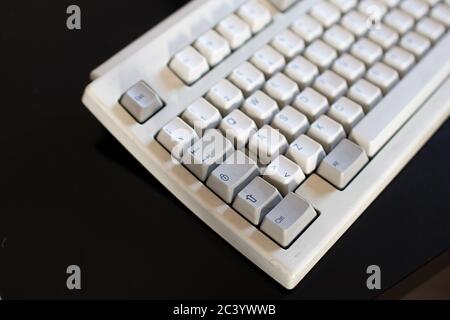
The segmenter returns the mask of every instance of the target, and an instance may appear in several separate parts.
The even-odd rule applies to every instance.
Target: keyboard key
[[[281,155],[274,160],[264,171],[264,179],[266,180],[277,188],[284,197],[290,192],[294,191],[305,180],[305,176],[300,167],[296,164],[284,156]]]
[[[292,30],[305,40],[305,41],[309,43],[320,37],[324,31],[322,25],[316,20],[307,15],[303,15],[295,21],[292,26]]]
[[[200,37],[195,43],[195,47],[202,55],[206,57],[210,66],[214,66],[221,62],[226,57],[232,52],[227,41],[216,32],[213,29],[205,34]]]
[[[370,110],[374,108],[377,103],[382,99],[382,93],[381,89],[372,84],[366,80],[360,79],[351,87],[347,95],[351,99],[362,106],[367,114]]]
[[[311,88],[307,88],[298,95],[294,101],[293,106],[299,110],[302,114],[306,115],[310,123],[314,122],[319,116],[327,112],[329,105],[327,99],[322,95],[313,89]]]
[[[342,13],[345,13],[349,11],[355,7],[358,1],[359,0],[330,0],[330,2],[334,5],[339,8]]]
[[[296,35],[293,31],[285,30],[279,34],[272,40],[271,45],[278,51],[285,56],[286,59],[291,59],[295,56],[299,54],[303,51],[305,47],[305,43],[302,38]]]
[[[199,79],[209,70],[209,66],[207,61],[205,57],[192,47],[188,46],[183,50],[176,54],[170,63],[170,67],[186,84],[190,85]]]
[[[353,83],[359,79],[363,76],[366,70],[364,63],[359,60],[348,54],[344,54],[338,58],[334,63],[332,68],[334,72],[335,72],[341,76],[349,83]]]
[[[220,129],[227,139],[228,139],[232,142],[237,149],[241,149],[245,147],[248,142],[250,137],[258,131],[257,127],[254,121],[246,115],[240,110],[234,110],[227,116],[221,121]]]
[[[271,22],[272,18],[270,11],[257,0],[252,0],[243,4],[238,11],[238,15],[249,25],[253,33],[256,33],[260,31]]]
[[[279,154],[284,154],[288,146],[286,138],[276,130],[269,126],[265,125],[255,134],[250,138],[249,147],[250,157],[256,158],[261,165],[267,165],[273,161]]]
[[[400,8],[409,14],[417,20],[419,20],[425,16],[428,12],[429,8],[428,4],[424,1],[420,0],[405,0],[401,3]]]
[[[264,88],[265,92],[274,99],[275,99],[280,107],[290,104],[298,93],[299,91],[298,85],[288,77],[281,73],[278,73],[268,80]]]
[[[290,7],[291,6],[299,0],[270,0],[270,2],[276,6],[279,10],[284,11]]]
[[[391,8],[396,7],[400,1],[401,0],[383,0],[383,2]]]
[[[298,194],[290,193],[287,197],[270,212],[265,217],[260,229],[268,235],[281,246],[286,248],[302,233],[306,230],[311,223],[316,219],[317,215],[316,211],[302,198]]]
[[[426,37],[422,36],[415,32],[408,32],[407,34],[403,36],[400,42],[400,46],[414,54],[417,59],[419,59],[428,51],[431,46],[431,42]]]
[[[221,116],[218,110],[203,98],[200,98],[188,107],[182,116],[183,120],[187,122],[190,126],[194,128],[198,136],[202,136],[206,130],[216,128],[219,124],[221,120]]]
[[[347,134],[349,134],[354,126],[364,117],[364,112],[362,107],[346,97],[342,97],[335,103],[331,106],[328,112],[328,116],[334,120],[340,123],[344,128]]]
[[[426,17],[418,22],[416,26],[416,31],[424,36],[428,37],[432,42],[436,42],[445,32],[445,28],[444,25],[431,18]]]
[[[367,21],[367,17],[359,12],[353,10],[349,12],[342,18],[341,23],[348,31],[352,32],[355,36],[360,37],[362,36],[368,31],[369,27]]]
[[[323,37],[323,39],[326,43],[330,45],[340,52],[344,52],[348,50],[354,42],[355,38],[353,34],[337,24],[326,31]]]
[[[246,41],[250,39],[252,35],[251,30],[248,24],[238,17],[236,15],[232,14],[220,22],[217,27],[217,31],[229,42],[231,49],[235,50],[236,49],[243,45]]]
[[[242,92],[235,86],[227,80],[223,79],[217,84],[211,88],[206,97],[212,104],[218,108],[221,114],[225,116],[235,109],[240,107],[244,99]]]
[[[126,92],[120,99],[120,103],[139,123],[143,123],[146,121],[164,106],[164,104],[156,93],[144,82],[140,81]]]
[[[210,174],[214,170],[230,156],[233,154],[234,150],[232,143],[228,140],[216,129],[212,129],[205,132],[203,138],[195,143],[184,152],[182,159],[183,165],[195,175],[200,181],[205,181]]]
[[[385,55],[383,61],[385,63],[399,72],[402,77],[413,67],[415,63],[415,59],[414,55],[403,49],[399,47],[394,47],[388,51]]]
[[[325,152],[330,153],[334,149],[337,144],[346,137],[345,131],[342,125],[325,115],[323,115],[313,123],[308,131],[308,136],[320,143],[324,147]]]
[[[290,62],[285,68],[284,72],[301,87],[304,88],[312,84],[315,78],[319,73],[317,66],[316,66],[308,60],[303,57],[299,56]]]
[[[414,25],[414,18],[409,15],[403,11],[398,9],[393,9],[386,15],[384,20],[385,24],[392,28],[401,34],[403,34],[410,30]]]
[[[349,140],[345,139],[325,158],[320,165],[318,170],[318,174],[331,183],[340,190],[344,189],[348,184],[363,168],[368,162],[368,158],[364,150],[359,146]]]
[[[192,145],[198,138],[196,132],[187,124],[180,118],[176,118],[170,122],[166,125],[163,128],[158,134],[157,141],[171,153],[174,158],[180,160],[184,153],[185,149]]]
[[[243,91],[246,96],[250,95],[261,88],[264,84],[265,80],[264,74],[258,69],[248,62],[244,62],[244,63],[234,70],[229,77],[230,81]]]
[[[328,69],[337,57],[337,51],[333,48],[325,43],[321,40],[316,40],[311,44],[309,45],[305,51],[305,57],[308,59],[322,70]]]
[[[259,225],[267,214],[278,204],[283,200],[278,190],[260,177],[257,177],[238,194],[233,204],[233,208],[252,223],[255,225]]]
[[[344,95],[348,88],[345,80],[332,71],[327,70],[321,75],[317,78],[314,84],[314,89],[326,96],[330,101],[334,101],[343,95]]]
[[[277,72],[281,71],[281,69],[285,66],[286,62],[284,57],[279,53],[275,50],[269,46],[266,46],[256,52],[251,59],[252,64],[264,73],[266,77],[270,77]]]
[[[259,169],[254,161],[249,158],[241,151],[236,151],[222,164],[214,170],[207,180],[207,186],[228,204],[232,203],[237,194],[255,178],[259,175]]]
[[[286,154],[287,157],[299,165],[304,173],[308,175],[313,173],[316,169],[321,161],[325,158],[326,154],[321,144],[320,144],[309,137],[305,135],[302,135],[298,138],[290,145]]]
[[[322,2],[318,4],[314,6],[313,6],[310,12],[311,16],[318,20],[321,24],[327,28],[336,23],[340,18],[341,17],[341,13],[338,8],[330,3],[324,2]]]
[[[254,120],[257,126],[260,127],[270,123],[275,115],[280,111],[276,102],[264,93],[260,91],[257,91],[246,100],[243,105],[241,109],[247,115]]]
[[[450,27],[450,4],[446,4],[440,3],[442,4],[438,4],[432,9],[431,13],[431,17],[443,24],[447,27]]]
[[[379,22],[386,13],[388,9],[386,5],[386,4],[379,0],[363,0],[359,2],[358,9],[360,12],[369,17],[373,20],[375,20],[371,22]]]
[[[280,130],[280,131],[286,138],[290,143],[294,140],[299,136],[307,131],[309,127],[309,123],[307,117],[302,114],[292,107],[287,105],[283,110],[276,115],[273,120],[271,126],[276,129]]]
[[[383,24],[381,24],[376,28],[372,28],[368,34],[368,38],[379,45],[384,49],[386,50],[390,48],[398,42],[399,38],[399,34],[395,31],[389,27]]]
[[[367,73],[366,78],[368,80],[378,87],[383,91],[383,94],[387,94],[394,86],[399,80],[399,75],[397,71],[388,66],[383,63],[377,63],[369,69]]]
[[[369,66],[380,60],[383,54],[383,51],[381,47],[373,42],[365,38],[361,38],[354,44],[351,50],[351,54],[366,64],[366,66]]]

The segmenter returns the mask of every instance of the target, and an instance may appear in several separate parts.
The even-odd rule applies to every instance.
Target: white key
[[[311,16],[318,20],[324,26],[327,28],[334,24],[335,23],[340,19],[341,15],[341,13],[338,8],[330,3],[324,2],[320,2],[320,3],[312,7],[311,11],[310,12]]]
[[[271,22],[272,18],[270,11],[257,0],[252,0],[243,4],[238,11],[238,15],[248,24],[249,24],[251,29],[253,33],[257,33],[261,30]]]
[[[268,80],[264,88],[265,92],[270,96],[277,101],[277,102],[281,107],[291,103],[299,91],[298,85],[288,77],[281,73],[278,73]]]
[[[389,67],[383,63],[377,63],[369,69],[366,76],[366,79],[373,83],[383,91],[383,94],[386,94],[396,85],[399,80],[399,75],[397,71],[390,67]]]
[[[346,136],[345,130],[342,125],[337,122],[326,115],[322,115],[313,123],[308,131],[308,136],[320,143],[324,147],[325,152],[330,153]]]
[[[209,66],[207,61],[205,57],[192,47],[188,46],[183,50],[177,53],[171,61],[169,67],[188,85],[192,84],[205,74],[209,70]]]
[[[305,174],[309,175],[314,172],[322,160],[325,158],[326,154],[321,144],[317,142],[306,135],[302,135],[294,141],[289,147],[286,156],[292,160],[300,166],[302,170]]]
[[[292,26],[292,30],[304,39],[308,43],[313,41],[322,35],[323,31],[324,31],[322,25],[316,20],[307,15],[303,15],[295,21]]]
[[[219,109],[220,113],[224,116],[231,112],[233,110],[240,107],[244,99],[244,97],[241,91],[229,81],[224,79],[217,84],[212,87],[206,96],[209,101],[215,106]]]
[[[371,29],[368,35],[368,38],[379,45],[384,49],[386,50],[390,48],[394,45],[396,44],[399,39],[399,34],[391,28],[381,23],[378,27],[374,28]]]
[[[241,111],[239,110],[234,110],[227,116],[223,119],[220,125],[220,129],[226,138],[230,140],[234,145],[236,149],[241,149],[245,147],[249,140],[252,135],[256,133],[257,129],[255,122]]]
[[[305,115],[307,116],[309,121],[313,122],[321,115],[327,112],[329,105],[327,99],[312,88],[306,88],[298,95],[294,101],[293,106]]]
[[[431,13],[431,17],[442,23],[447,27],[450,27],[450,3],[444,4],[442,3],[437,5],[432,9]]]
[[[391,8],[396,7],[400,1],[401,0],[382,0],[383,2]]]
[[[345,80],[332,71],[327,70],[317,78],[314,84],[314,89],[315,89],[327,97],[330,101],[334,101],[343,95],[344,95],[348,88]]]
[[[428,51],[431,46],[431,42],[425,37],[415,32],[411,31],[412,32],[409,32],[403,36],[400,42],[400,46],[409,51],[415,55],[417,59],[419,59]]]
[[[220,22],[217,27],[217,31],[224,37],[226,38],[230,45],[231,49],[235,50],[244,44],[247,40],[251,38],[252,35],[251,30],[248,24],[238,17],[236,15],[232,14]]]
[[[419,21],[416,26],[416,31],[424,36],[428,38],[433,42],[437,41],[445,32],[445,28],[444,25],[431,18],[425,17],[425,18]]]
[[[354,42],[355,38],[353,34],[337,24],[326,31],[323,37],[323,40],[330,45],[340,52],[347,51]]]
[[[183,120],[187,122],[190,126],[194,128],[198,136],[202,136],[204,132],[208,129],[212,129],[217,127],[221,120],[221,116],[218,110],[203,98],[200,98],[188,107],[182,116]]]
[[[425,16],[428,12],[429,8],[428,4],[424,1],[420,0],[405,0],[400,4],[400,8],[412,16],[417,20],[419,20]]]
[[[293,31],[286,30],[279,34],[272,40],[271,45],[278,51],[286,57],[284,58],[290,59],[299,54],[304,50],[305,46],[303,39],[296,35]]]
[[[280,111],[276,102],[264,93],[260,91],[257,91],[246,100],[242,106],[241,110],[254,120],[258,127],[262,127],[263,125],[268,124],[272,121],[273,117]]]
[[[246,96],[250,95],[257,90],[259,90],[264,85],[265,79],[264,74],[258,69],[248,62],[244,62],[230,74],[229,79],[236,86],[243,91]]]
[[[379,22],[386,13],[388,9],[386,5],[386,4],[381,1],[377,0],[363,0],[361,1],[360,1],[358,6],[358,10],[365,15],[371,18],[371,23],[375,23]]]
[[[381,59],[383,52],[382,48],[378,45],[371,41],[365,38],[361,38],[354,44],[351,50],[351,54],[362,61],[368,66],[369,66]]]
[[[231,52],[228,42],[215,31],[211,30],[200,37],[195,43],[195,48],[202,54],[206,57],[210,66],[214,66],[221,62],[224,58],[230,54]]]
[[[300,184],[305,180],[305,176],[300,167],[292,161],[284,156],[280,155],[265,169],[263,177],[266,180],[277,188],[284,197],[290,192],[295,191]]]
[[[184,153],[185,149],[192,145],[198,138],[196,132],[187,124],[181,119],[177,117],[162,128],[162,130],[158,133],[157,140],[160,143],[170,152],[171,152],[172,156],[178,160],[180,160]]]
[[[286,67],[284,72],[301,87],[303,88],[311,85],[315,78],[319,74],[319,70],[316,65],[315,65],[308,60],[303,57],[299,56],[290,62]]]
[[[414,18],[409,15],[403,11],[398,9],[393,9],[385,16],[384,21],[387,25],[395,30],[401,34],[403,34],[410,30],[413,26],[415,22],[414,23]]]
[[[435,5],[440,1],[442,0],[425,0],[430,6],[434,6]],[[447,1],[447,3],[450,3],[448,0]]]
[[[382,98],[382,93],[381,89],[375,86],[366,80],[360,79],[351,87],[348,93],[348,97],[353,100],[364,108],[365,113],[368,113]]]
[[[333,48],[325,43],[321,40],[316,40],[311,44],[309,45],[305,51],[305,57],[318,66],[322,70],[328,69],[337,57],[337,51]]]
[[[355,7],[358,1],[359,0],[330,0],[330,2],[340,9],[341,13],[345,13],[349,11]]]
[[[259,69],[268,77],[272,76],[274,74],[279,71],[284,67],[286,62],[284,57],[274,49],[269,46],[266,46],[256,52],[251,59],[251,63]]]
[[[284,154],[288,146],[286,138],[278,131],[267,125],[265,125],[255,134],[251,137],[248,148],[250,152],[250,157],[256,157],[259,163],[263,165],[267,165],[273,161],[277,157],[282,154]]]
[[[364,112],[362,107],[346,97],[342,97],[335,103],[331,106],[328,112],[328,116],[343,125],[344,128],[347,134],[349,134],[351,130],[364,116]]]
[[[277,8],[282,11],[284,11],[288,9],[290,7],[295,3],[298,1],[296,0],[270,0],[271,3]]]
[[[415,63],[415,59],[414,55],[405,50],[397,46],[392,48],[386,53],[384,57],[383,62],[398,71],[402,77],[413,67]]]
[[[360,37],[364,35],[368,30],[369,29],[369,25],[367,21],[367,17],[361,13],[354,10],[353,10],[344,15],[344,16],[341,20],[341,24],[349,31],[353,33],[355,36]]]
[[[286,138],[290,142],[294,141],[296,138],[307,131],[309,127],[309,123],[307,117],[302,114],[292,107],[287,105],[283,110],[276,115],[273,120],[271,126],[276,129],[280,130],[280,131]]]
[[[363,76],[366,70],[364,63],[359,60],[348,54],[344,54],[336,60],[333,66],[333,71],[346,79],[349,84],[353,83],[359,79]]]

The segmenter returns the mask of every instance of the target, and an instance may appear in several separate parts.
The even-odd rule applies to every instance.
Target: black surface
[[[273,298],[287,299],[308,298],[373,298],[381,292],[366,290],[366,266],[373,264],[382,266],[382,288],[388,288],[450,246],[450,180],[449,151],[450,128],[448,121],[364,214],[326,255],[294,291],[286,291],[241,255],[195,217],[138,164],[81,104],[80,99],[91,70],[161,20],[184,1],[74,1],[82,8],[82,31],[68,31],[65,26],[67,1],[9,2],[2,4],[0,24],[1,56],[2,119],[0,129],[0,294],[4,299],[23,298]],[[82,269],[82,291],[72,293],[66,289],[66,266],[77,263]]]

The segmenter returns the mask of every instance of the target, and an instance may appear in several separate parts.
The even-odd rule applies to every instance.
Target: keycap
[[[369,17],[373,20],[372,23],[374,23],[379,22],[386,13],[388,9],[386,5],[386,4],[379,0],[363,0],[359,2],[358,9],[360,12]]]
[[[229,77],[229,80],[240,89],[243,91],[245,96],[249,96],[250,95],[261,88],[265,82],[265,78],[263,73],[258,69],[248,62],[244,62],[244,63],[234,70]]]
[[[383,54],[383,51],[381,47],[373,42],[365,38],[361,38],[353,45],[351,50],[351,54],[366,64],[366,66],[369,66],[380,60]]]
[[[440,3],[435,6],[431,11],[431,12],[430,16],[447,27],[450,27],[450,3],[446,4]]]
[[[251,30],[248,24],[238,17],[236,15],[232,14],[220,22],[217,27],[216,30],[229,42],[231,49],[235,50],[244,44],[247,40],[251,38],[252,35]]]
[[[260,91],[258,91],[246,99],[241,109],[244,113],[248,115],[252,119],[253,119],[258,127],[262,127],[262,126],[271,122],[275,114],[279,112],[279,108],[275,100],[274,100],[264,93]]]
[[[308,175],[314,172],[322,160],[325,158],[326,154],[321,144],[317,142],[306,135],[302,135],[295,140],[295,141],[291,143],[286,154],[287,157],[299,165],[304,173]]]
[[[345,13],[349,11],[355,7],[358,1],[359,0],[330,0],[330,2],[340,9],[341,13]]]
[[[309,123],[307,117],[299,112],[294,108],[290,106],[286,106],[283,110],[276,115],[273,120],[271,126],[276,129],[280,130],[280,131],[286,138],[290,142],[294,141],[296,138],[307,131],[309,127]]]
[[[349,140],[345,139],[322,161],[317,172],[322,177],[334,185],[338,189],[344,189],[349,183],[364,167],[368,162],[368,158],[364,150],[359,146]]]
[[[381,23],[378,27],[374,28],[373,28],[369,31],[368,38],[379,45],[384,49],[386,50],[390,48],[398,42],[399,38],[399,34],[391,28]]]
[[[249,158],[241,151],[235,151],[225,162],[217,167],[211,174],[207,180],[206,185],[221,198],[227,203],[231,204],[238,193],[256,177],[259,175],[259,169],[255,162]]]
[[[321,24],[327,28],[334,24],[335,23],[340,19],[341,15],[341,13],[338,8],[330,3],[324,2],[320,2],[320,3],[313,6],[310,12],[310,15],[314,18],[318,20]]]
[[[299,235],[303,233],[316,218],[317,214],[310,204],[298,195],[290,192],[287,197],[270,212],[265,216],[260,229],[268,235],[281,246],[287,248]]]
[[[233,204],[233,208],[252,223],[255,225],[259,225],[267,214],[278,204],[283,200],[278,190],[260,177],[256,177],[253,181],[242,190],[237,196]]]
[[[367,21],[367,17],[361,13],[354,10],[353,10],[344,15],[344,16],[341,20],[341,25],[345,27],[348,31],[352,32],[355,36],[359,37],[363,36],[368,30],[369,28]]]
[[[279,34],[272,40],[271,45],[273,47],[279,52],[284,55],[286,59],[291,59],[295,56],[301,53],[305,49],[305,44],[304,40],[294,33],[294,32],[287,29]]]
[[[415,59],[414,55],[405,50],[397,46],[390,49],[385,55],[383,59],[384,63],[390,66],[398,71],[402,77],[413,67],[415,63]]]
[[[313,89],[311,88],[306,88],[298,95],[294,101],[293,106],[297,109],[307,117],[310,123],[314,122],[319,116],[327,112],[329,106],[328,101],[325,97]]]
[[[414,54],[417,59],[419,59],[428,51],[431,46],[431,42],[425,37],[413,31],[411,31],[404,35],[400,41],[400,46],[405,49]]]
[[[342,125],[337,122],[326,115],[322,115],[313,123],[308,131],[308,136],[320,143],[323,147],[326,153],[330,153],[336,146],[342,140],[346,137],[345,131]]]
[[[234,145],[237,149],[241,149],[245,147],[248,142],[250,137],[258,130],[255,122],[241,111],[239,110],[234,110],[228,115],[223,119],[220,125],[220,129],[226,138],[230,140]]]
[[[267,165],[273,161],[279,154],[284,154],[288,146],[286,138],[275,129],[267,125],[265,125],[255,134],[251,137],[248,148],[251,153],[249,157],[257,158],[258,162],[263,165]]]
[[[345,80],[332,71],[327,70],[319,76],[316,80],[314,84],[314,89],[321,93],[328,98],[329,101],[334,101],[343,95],[344,95],[348,88]]]
[[[403,11],[398,9],[392,9],[385,17],[384,19],[384,23],[395,30],[401,34],[403,34],[410,30],[414,25],[414,18],[409,15]]]
[[[341,76],[350,84],[352,84],[363,76],[366,70],[364,63],[359,60],[348,54],[344,54],[338,58],[334,63],[332,69],[336,73]]]
[[[284,11],[290,7],[291,6],[299,0],[270,0],[272,4],[274,4],[279,10]]]
[[[312,84],[315,78],[319,73],[319,69],[312,63],[308,60],[303,57],[299,56],[292,60],[285,68],[284,72],[302,88],[304,88]]]
[[[163,127],[160,131],[157,136],[157,140],[164,148],[170,152],[175,159],[180,160],[184,153],[185,149],[192,145],[198,138],[196,132],[187,124],[181,119],[177,117]]]
[[[249,25],[253,33],[256,33],[260,31],[271,22],[272,18],[270,11],[257,0],[252,0],[243,4],[238,11],[238,15]]]
[[[383,2],[391,8],[396,7],[400,1],[401,0],[382,0]]]
[[[143,123],[146,121],[164,106],[164,104],[156,93],[144,82],[140,81],[126,92],[120,99],[120,103],[139,123]]]
[[[279,53],[275,50],[269,46],[266,46],[256,52],[251,59],[251,63],[265,74],[266,77],[270,77],[277,72],[281,71],[281,69],[285,66],[286,62],[284,57]]]
[[[187,122],[190,126],[194,128],[198,136],[202,136],[206,130],[216,128],[219,124],[221,120],[221,116],[218,110],[203,98],[200,98],[188,107],[182,116],[183,120]]]
[[[324,70],[329,68],[333,62],[337,57],[337,51],[333,48],[321,40],[316,40],[307,47],[305,51],[304,56],[308,59],[313,63],[318,66],[320,70]]]
[[[329,110],[327,115],[334,120],[340,123],[344,128],[347,134],[349,134],[354,126],[364,117],[364,112],[362,107],[356,103],[346,97],[342,97],[332,105]]]
[[[234,150],[232,143],[228,140],[216,129],[211,129],[206,131],[202,139],[199,140],[189,147],[186,150],[183,154],[182,161],[184,166],[196,176],[200,181],[205,181],[210,174],[214,170],[230,156],[233,154]]]
[[[442,0],[425,0],[430,6],[434,6],[435,5],[440,1]],[[449,1],[446,2],[449,3]]]
[[[296,190],[301,183],[305,180],[305,176],[300,167],[292,161],[280,154],[264,171],[264,175],[263,176],[266,180],[277,188],[284,197],[290,192]]]
[[[276,100],[279,106],[282,107],[290,104],[298,93],[299,89],[298,85],[292,80],[285,75],[281,73],[277,73],[270,79],[266,83],[264,89],[267,94],[271,97]]]
[[[190,45],[183,50],[176,54],[170,63],[170,67],[186,84],[190,85],[199,79],[209,70],[209,66],[206,58],[202,55],[195,49]]]
[[[215,31],[211,30],[205,34],[200,37],[195,43],[195,48],[207,59],[210,66],[214,66],[221,62],[224,58],[228,56],[231,52],[228,42]]]
[[[371,67],[368,71],[366,75],[366,79],[368,80],[378,87],[383,91],[383,94],[387,94],[394,86],[399,80],[399,75],[397,71],[390,67],[389,67],[383,63],[377,63]]]
[[[429,8],[428,4],[424,1],[420,0],[405,0],[400,4],[400,8],[413,17],[417,20],[418,20],[424,17],[428,12]]]
[[[419,21],[416,26],[416,31],[424,36],[428,37],[432,42],[436,42],[445,32],[445,28],[444,25],[431,18],[425,17],[425,18]]]
[[[217,107],[222,115],[225,116],[235,109],[240,107],[243,101],[244,101],[244,97],[241,91],[229,81],[224,79],[218,83],[211,88],[205,97],[216,107]]]
[[[366,114],[371,111],[370,110],[374,108],[377,103],[382,99],[382,90],[364,79],[360,79],[351,87],[347,95],[350,99],[354,101],[363,107]]]
[[[324,33],[323,39],[326,43],[330,45],[340,52],[344,52],[348,50],[354,42],[355,38],[353,34],[342,27],[338,25],[334,25]]]
[[[316,20],[308,15],[303,15],[296,20],[295,20],[291,27],[291,29],[301,37],[307,42],[309,43],[320,37],[324,31],[322,25]]]

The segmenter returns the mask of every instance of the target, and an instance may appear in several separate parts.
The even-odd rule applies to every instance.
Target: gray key
[[[253,179],[259,174],[259,169],[254,161],[249,158],[241,151],[236,151],[233,155],[228,158],[225,162],[213,171],[207,181],[207,186],[210,188],[227,203],[231,204],[236,195]]]
[[[294,193],[289,193],[283,201],[278,205],[265,217],[261,227],[261,230],[283,247],[287,247],[314,221],[317,216],[316,212],[311,205],[298,195]]]
[[[238,194],[233,204],[233,208],[255,225],[259,225],[264,217],[283,199],[278,191],[278,190],[260,177],[257,177]]]
[[[205,181],[212,171],[225,161],[234,151],[233,144],[227,139],[216,129],[211,129],[206,131],[202,139],[198,141],[184,152],[182,160],[183,164],[201,181]]]
[[[138,122],[143,123],[149,119],[153,115],[164,106],[164,104],[156,93],[144,82],[140,81],[126,92],[121,98],[120,103]]]
[[[324,160],[319,167],[318,174],[338,188],[343,190],[348,184],[360,171],[368,162],[368,158],[365,152],[361,147],[346,139],[341,142]]]

